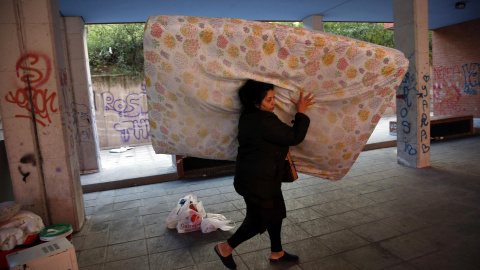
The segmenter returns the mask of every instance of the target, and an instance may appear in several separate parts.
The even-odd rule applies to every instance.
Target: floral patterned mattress
[[[397,50],[325,33],[269,23],[227,18],[214,18],[179,16],[151,16],[148,20],[144,34],[145,71],[152,143],[156,153],[182,155],[209,159],[234,160],[237,152],[237,125],[241,106],[238,97],[238,89],[248,78],[275,84],[277,106],[274,112],[286,123],[290,123],[296,111],[295,106],[289,99],[298,98],[300,91],[313,92],[317,102],[306,111],[312,121],[306,139],[300,145],[289,148],[298,172],[331,180],[339,180],[348,172],[368,140],[385,109],[394,102],[394,95],[408,68],[408,60]]]

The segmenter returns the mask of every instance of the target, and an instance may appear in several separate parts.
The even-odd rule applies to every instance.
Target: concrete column
[[[393,0],[394,24],[394,33],[395,47],[404,53],[410,62],[409,69],[397,91],[397,157],[398,163],[412,167],[421,168],[430,166],[430,104],[429,91],[430,81],[429,54],[428,23],[428,0]]]
[[[303,27],[306,29],[319,31],[323,31],[323,16],[319,15],[313,15],[303,19]]]
[[[73,100],[66,69],[65,51],[62,32],[57,0],[1,0],[0,5],[0,33],[3,38],[0,44],[0,79],[2,83],[0,90],[1,110],[5,141],[15,200],[23,204],[23,208],[39,215],[47,225],[65,222],[72,224],[74,230],[79,230],[84,223],[85,215],[82,190],[80,180],[76,145],[74,139],[76,125],[69,107]]]
[[[97,134],[95,118],[95,110],[91,80],[85,30],[85,23],[81,17],[64,17],[66,44],[68,55],[68,74],[69,82],[72,87],[74,101],[70,106],[73,117],[77,125],[77,129],[75,132],[75,141],[77,144],[78,151],[79,167],[81,172],[98,172],[101,166],[99,142]]]

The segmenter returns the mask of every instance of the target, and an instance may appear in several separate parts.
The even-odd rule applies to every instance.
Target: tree
[[[101,24],[97,25],[91,25],[87,26],[87,43],[90,62],[90,66],[92,74],[128,74],[136,76],[143,76],[143,32],[145,24]]]
[[[394,47],[393,31],[385,29],[384,30],[383,23],[367,23],[345,22],[324,22],[324,32],[343,36],[360,40],[388,47]],[[303,22],[274,22],[280,24],[298,27],[303,27]]]

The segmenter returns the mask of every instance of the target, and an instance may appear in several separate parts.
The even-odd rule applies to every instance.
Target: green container
[[[46,227],[39,232],[39,237],[41,241],[47,242],[63,237],[65,237],[70,240],[69,238],[73,232],[73,230],[72,225],[71,225],[67,223],[61,223],[57,224]]]

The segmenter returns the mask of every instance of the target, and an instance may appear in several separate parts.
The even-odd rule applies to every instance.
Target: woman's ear
[[[255,107],[259,109],[260,109],[260,105],[258,104],[254,104]]]

